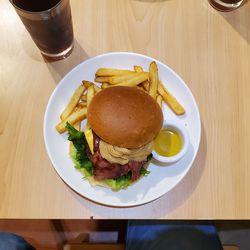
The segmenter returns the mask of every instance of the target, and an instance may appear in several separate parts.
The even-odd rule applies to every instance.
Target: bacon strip
[[[92,158],[93,165],[94,163],[94,176],[97,180],[112,179],[118,178],[128,173],[129,169],[127,163],[126,165],[114,164],[109,163],[108,161],[103,158],[99,152],[95,152]]]
[[[137,180],[140,176],[140,170],[146,162],[146,161],[139,162],[133,161],[131,161],[124,165],[113,163],[108,162],[107,160],[102,157],[99,151],[99,146],[100,138],[94,133],[93,132],[94,139],[93,137],[94,143],[94,153],[91,158],[91,160],[94,166],[94,171],[93,171],[95,179],[99,180],[110,179],[115,179],[125,175],[131,172],[132,176],[131,178],[133,182],[134,181]]]

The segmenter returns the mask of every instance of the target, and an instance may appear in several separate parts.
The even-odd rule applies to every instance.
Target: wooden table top
[[[75,47],[73,52],[67,59],[51,63],[45,62],[14,10],[8,1],[0,0],[0,30],[1,34],[0,45],[0,206],[0,218],[141,218],[201,219],[250,219],[250,165],[248,157],[250,150],[250,18],[250,2],[232,13],[220,13],[215,10],[204,0],[181,0],[167,1],[135,0],[131,1],[99,0],[71,0],[75,39]],[[70,189],[59,177],[52,166],[45,149],[43,137],[43,117],[48,100],[55,87],[68,71],[81,62],[96,55],[112,51],[131,51],[151,56],[165,63],[182,76],[196,98],[200,111],[202,123],[202,135],[199,152],[192,168],[181,182],[167,194],[155,201],[142,206],[131,208],[110,208],[93,203],[83,198]]]

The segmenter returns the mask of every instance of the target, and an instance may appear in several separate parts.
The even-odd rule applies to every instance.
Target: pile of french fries
[[[85,119],[87,114],[87,110],[88,106],[95,94],[103,89],[114,86],[126,86],[139,88],[147,93],[155,99],[161,108],[163,100],[171,109],[176,115],[182,115],[185,113],[185,109],[183,107],[178,101],[164,86],[160,80],[158,74],[158,70],[156,62],[152,61],[149,67],[149,72],[144,71],[141,66],[134,66],[134,70],[128,70],[108,68],[100,68],[96,71],[95,76],[95,81],[97,84],[87,81],[83,80],[81,85],[76,89],[70,100],[68,104],[60,115],[61,121],[57,124],[56,129],[60,134],[66,131],[65,125],[68,122],[72,124],[79,130],[81,121]]]

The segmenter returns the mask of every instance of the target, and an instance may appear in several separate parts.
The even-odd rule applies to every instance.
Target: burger
[[[150,95],[139,89],[131,87],[117,86],[107,88],[101,91],[94,96],[88,108],[87,115],[88,124],[89,128],[85,130],[83,139],[85,160],[89,160],[88,164],[91,171],[85,174],[91,183],[95,185],[107,186],[115,190],[119,190],[127,187],[136,181],[141,177],[148,174],[147,167],[148,163],[152,157],[153,141],[161,129],[163,121],[163,114],[158,104]]]

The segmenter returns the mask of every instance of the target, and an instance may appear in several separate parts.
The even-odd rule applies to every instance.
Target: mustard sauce
[[[182,147],[182,141],[181,137],[177,131],[169,129],[164,129],[162,130],[161,130],[156,138],[155,137],[154,144],[154,149],[159,155],[167,157],[173,156],[179,153]]]

